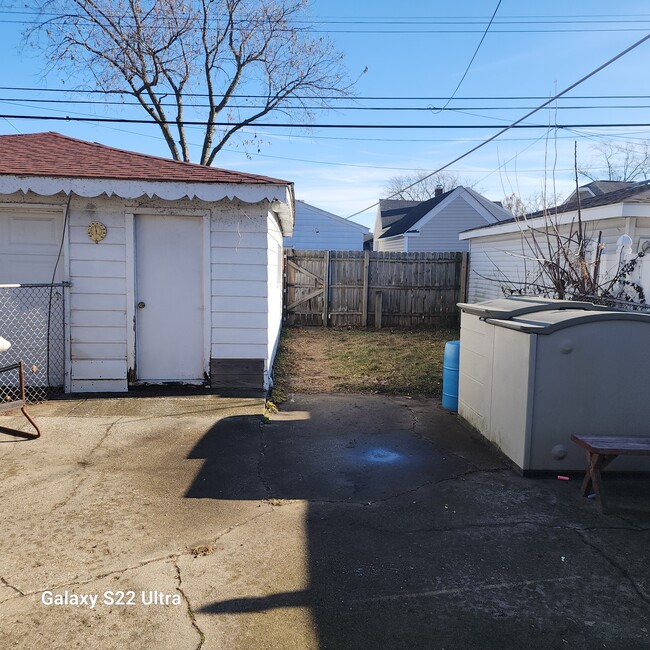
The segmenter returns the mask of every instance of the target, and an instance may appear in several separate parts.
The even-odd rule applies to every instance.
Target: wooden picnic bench
[[[601,472],[616,458],[621,455],[650,455],[650,436],[597,436],[571,435],[571,439],[586,450],[588,466],[587,471],[581,487],[582,496],[587,496],[592,488],[599,501],[601,512],[607,513],[607,505],[602,482]]]
[[[20,409],[25,417],[36,430],[36,434],[21,431],[7,427],[0,426],[0,432],[31,439],[40,437],[41,433],[39,428],[35,422],[26,411],[26,405],[27,403],[24,376],[24,371],[23,362],[19,361],[18,363],[3,367],[0,367],[0,374],[18,369],[19,387],[19,398],[3,402],[0,402],[0,413]]]

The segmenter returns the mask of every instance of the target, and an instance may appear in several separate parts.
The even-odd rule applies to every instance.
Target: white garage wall
[[[127,391],[127,253],[124,203],[100,197],[91,201],[76,199],[71,202],[68,225],[69,239],[69,276],[71,283],[69,291],[71,380],[70,389],[74,392]],[[93,221],[101,221],[107,229],[106,239],[96,245],[87,234],[88,224]]]
[[[216,359],[266,359],[268,351],[267,325],[268,321],[267,210],[266,204],[237,204],[235,214],[229,202],[222,202],[221,206],[212,210],[211,231],[212,339],[211,358]]]
[[[268,387],[272,373],[272,367],[278,345],[282,323],[283,285],[283,255],[282,234],[277,221],[272,213],[267,216],[268,230],[267,238],[268,246],[267,251],[268,267],[268,340],[267,359],[265,367],[265,388]]]
[[[225,200],[211,205],[197,200],[170,202],[154,199],[135,202],[102,197],[94,199],[74,198],[71,203],[68,225],[68,246],[64,250],[60,279],[71,280],[68,293],[69,333],[69,379],[66,389],[74,392],[127,391],[128,359],[133,358],[133,306],[127,303],[133,300],[133,213],[145,209],[149,212],[205,211],[211,207],[210,230],[210,357],[214,359],[254,359],[262,361],[267,381],[280,329],[282,301],[282,257],[281,234],[275,218],[269,215],[268,202],[249,204]],[[15,209],[17,214],[28,214],[34,211],[33,202],[45,203],[42,196],[19,194],[6,199],[20,204]],[[87,235],[88,224],[96,219],[108,227],[106,238],[96,245]],[[66,198],[54,197],[47,201],[51,213],[57,202],[61,207],[61,224]]]
[[[509,289],[521,286],[539,275],[539,266],[535,260],[535,255],[525,240],[531,235],[525,231],[486,236],[476,236],[471,239],[470,265],[468,283],[468,302],[475,302],[503,297],[509,293]],[[605,246],[601,259],[601,268],[600,277],[602,281],[612,277],[618,269],[619,259],[617,248],[617,239],[627,231],[636,240],[635,250],[638,245],[639,235],[646,231],[642,225],[634,227],[634,223],[648,220],[615,218],[588,222],[585,226],[587,235],[592,241],[589,251],[589,258],[593,259],[598,233],[602,231],[602,242]],[[641,280],[645,261],[639,267],[630,278],[636,281]],[[566,235],[569,231],[569,225],[559,227],[560,235]],[[538,232],[537,241],[546,249],[544,236]]]

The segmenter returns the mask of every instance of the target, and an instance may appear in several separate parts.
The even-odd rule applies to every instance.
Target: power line
[[[461,86],[467,75],[490,28],[494,20],[502,1],[503,0],[499,0],[496,7],[474,52],[458,84],[445,104],[440,110],[445,110],[449,104],[454,98],[457,92]]]
[[[402,189],[402,191],[408,190],[421,182],[442,171],[490,143],[511,129],[516,128],[525,120],[552,103],[604,69],[631,51],[650,39],[650,33],[646,35],[598,67],[546,101],[542,104],[480,143],[464,153],[458,156],[448,163],[440,167],[416,182]],[[349,219],[377,206],[377,201],[370,206],[347,217]],[[385,198],[391,198],[395,193]]]
[[[323,30],[306,27],[289,27],[276,29],[278,33],[293,33],[297,31],[307,32],[311,34],[325,34],[386,35],[407,36],[437,34],[481,34],[483,29],[333,29]],[[513,22],[511,27],[506,29],[492,28],[492,33],[521,35],[526,33],[559,34],[615,32],[620,33],[646,31],[647,27],[617,27],[613,26],[603,27],[575,28],[571,27],[562,29],[558,28],[522,29],[520,26],[527,23]],[[43,21],[19,19],[0,19],[0,24],[33,25],[41,25]],[[61,25],[65,24],[64,20],[50,19],[47,25]],[[200,31],[202,27],[187,27],[183,31]],[[144,25],[139,29],[158,29],[155,25],[150,26]],[[630,21],[637,25],[641,22],[649,22],[645,21]]]
[[[42,93],[102,94],[107,95],[130,95],[132,93],[120,90],[80,89],[13,86],[0,86],[0,91],[20,91]],[[359,101],[444,101],[450,98],[446,96],[337,96],[329,96],[323,95],[316,98],[323,100],[347,100],[354,99]],[[460,101],[476,101],[480,100],[493,101],[545,100],[549,98],[545,95],[529,95],[525,96],[465,96],[455,98]],[[570,99],[650,99],[650,94],[642,95],[572,95]],[[266,99],[266,95],[234,94],[230,97],[237,99]],[[187,97],[209,97],[209,93],[183,93]],[[316,97],[309,95],[296,95],[295,99],[313,99]]]
[[[289,18],[285,20],[289,24],[325,25],[331,24],[338,25],[408,25],[433,24],[468,25],[485,25],[488,21],[488,17],[476,16],[376,16],[372,18],[364,17],[334,17],[315,18]],[[650,18],[650,14],[593,14],[588,18],[577,14],[575,15],[556,15],[504,16],[496,20],[496,24],[571,24],[626,23],[642,21],[646,18]],[[61,13],[42,11],[32,11],[15,7],[0,10],[0,15],[6,15],[56,17]],[[157,14],[156,19],[175,20],[173,12],[167,17],[162,13]],[[112,13],[107,13],[107,17],[122,17],[122,14]],[[65,17],[76,17],[78,14],[66,14]],[[246,21],[236,19],[235,24]]]
[[[142,107],[138,101],[97,100],[89,99],[57,99],[18,97],[0,97],[0,102],[7,103],[25,102],[31,104],[55,104],[97,106],[129,106]],[[428,106],[337,106],[331,109],[321,106],[289,106],[283,106],[283,110],[327,110],[350,111],[385,112],[431,112],[432,108]],[[583,105],[556,106],[553,110],[645,110],[650,108],[650,104],[589,104]],[[471,106],[439,107],[434,110],[435,114],[442,111],[453,112],[461,112],[470,110],[493,111],[505,111],[531,109],[535,107],[510,105],[502,106]],[[258,109],[265,108],[261,105],[251,104],[231,104],[228,108],[245,109]],[[184,104],[187,109],[209,108],[210,104],[196,103]],[[160,101],[159,104],[164,107],[177,107],[176,101]]]
[[[494,129],[496,125],[474,124],[437,125],[425,124],[367,124],[299,123],[259,122],[255,125],[260,128],[294,128],[309,129],[313,128],[328,129],[359,129],[404,130],[437,130]],[[33,120],[75,122],[87,122],[110,123],[160,125],[207,126],[209,122],[193,120],[162,120],[127,118],[78,117],[64,116],[30,115],[2,114],[0,119]],[[608,123],[554,124],[553,128],[563,129],[578,128],[607,128],[650,127],[650,122],[641,123]],[[521,129],[549,129],[548,124],[521,124],[523,118],[498,133],[514,128]],[[211,122],[212,125],[222,127],[234,127],[239,123],[225,122]],[[537,108],[525,116],[527,117],[541,109]]]

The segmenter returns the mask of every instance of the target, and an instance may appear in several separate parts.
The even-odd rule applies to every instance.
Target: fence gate
[[[23,362],[25,380],[26,400],[33,403],[45,400],[51,391],[64,388],[64,304],[66,283],[50,284],[0,285],[0,335],[11,343],[11,347],[0,355],[0,366],[4,367]],[[20,387],[17,372],[0,375],[0,401],[9,402],[18,399]]]
[[[298,251],[290,250],[285,253],[285,279],[284,294],[285,322],[289,319],[293,324],[310,325],[327,325],[328,313],[329,251]]]

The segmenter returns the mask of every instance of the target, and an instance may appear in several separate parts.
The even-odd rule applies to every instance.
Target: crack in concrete
[[[426,487],[450,481],[461,479],[469,475],[485,473],[492,473],[507,472],[511,471],[505,468],[476,469],[468,470],[456,475],[430,481],[404,491],[385,497],[381,499],[357,501],[349,499],[307,499],[306,501],[311,504],[341,504],[348,505],[367,506],[386,502],[410,494],[414,493]]]
[[[199,626],[188,596],[183,587],[183,586],[180,568],[178,564],[178,556],[175,556],[172,561],[176,572],[176,578],[178,582],[177,590],[181,595],[185,602],[186,606],[187,614],[190,619],[193,628],[195,629],[199,636],[199,641],[196,650],[201,650],[206,640],[205,634],[204,633]]]
[[[86,404],[88,400],[83,400],[78,403],[72,406],[72,407],[69,412],[68,412],[62,417],[66,418],[71,416],[75,410],[82,406]],[[84,417],[86,416],[81,416]]]
[[[451,596],[460,595],[469,592],[481,593],[485,591],[506,590],[513,592],[522,588],[539,586],[539,585],[571,582],[584,580],[582,576],[575,575],[562,577],[535,579],[531,579],[514,582],[490,583],[480,583],[469,586],[443,588],[439,589],[397,594],[377,595],[369,597],[352,599],[349,603],[355,605],[364,605],[369,603],[399,601],[411,599]]]
[[[426,482],[408,490],[384,498],[364,503],[367,505],[372,505],[376,503],[383,503],[418,491],[423,488],[433,485],[441,484],[445,482],[458,480],[470,475],[485,473],[496,473],[508,471],[506,468],[480,469],[476,468],[451,476]]]
[[[602,526],[578,526],[562,525],[530,520],[508,520],[510,521],[496,522],[470,523],[447,526],[432,526],[417,528],[390,528],[365,524],[356,524],[360,527],[383,533],[405,534],[424,533],[438,533],[451,532],[474,529],[507,528],[518,526],[529,526],[539,528],[546,528],[556,530],[565,530],[573,532],[580,531],[598,531],[613,530],[631,532],[645,532],[624,527]]]
[[[3,584],[14,589],[19,595],[12,598],[19,598],[41,594],[45,591],[54,591],[71,587],[86,585],[110,576],[121,575],[127,572],[139,569],[148,565],[171,560],[176,561],[179,557],[193,555],[189,547],[183,552],[176,552],[142,561],[122,568],[108,571],[86,578],[43,588],[28,592],[24,592],[14,588],[1,577],[0,580]],[[215,543],[233,531],[248,524],[261,517],[272,513],[276,509],[270,506],[270,510],[255,515],[242,522],[232,525],[213,539],[212,543]],[[6,602],[9,598],[0,602]]]
[[[650,604],[650,595],[647,594],[644,589],[636,580],[629,571],[614,558],[609,556],[605,551],[594,542],[588,539],[583,530],[574,527],[574,530],[583,543],[594,550],[608,563],[623,575],[629,582],[637,594],[646,604]]]
[[[25,596],[26,594],[20,590],[20,589],[13,585],[8,582],[7,581],[4,577],[0,577],[0,584],[14,591],[20,595],[21,596]]]
[[[645,532],[650,531],[650,527],[645,527],[639,525],[629,518],[624,516],[619,513],[612,513],[614,517],[618,518],[630,527],[636,530]]]
[[[412,419],[412,424],[411,429],[414,434],[416,433],[416,429],[418,424],[419,424],[419,420],[415,412],[407,403],[403,403],[399,400],[393,398],[391,401],[404,407],[408,412]]]
[[[413,421],[411,429],[412,433],[420,440],[429,444],[439,452],[453,456],[461,460],[471,466],[473,469],[471,473],[477,471],[493,471],[491,470],[481,470],[478,465],[463,455],[451,448],[440,445],[429,438],[421,434],[417,430],[417,428],[419,421],[414,409],[407,404],[404,404],[398,400],[393,398],[391,401],[406,408],[410,415]],[[498,468],[500,470],[508,468],[504,465]]]
[[[267,498],[271,498],[272,494],[271,488],[270,486],[264,477],[263,469],[263,465],[266,458],[266,443],[264,435],[264,423],[261,419],[259,424],[260,436],[260,449],[257,470],[258,477],[266,492]]]
[[[77,494],[82,486],[88,478],[88,474],[85,470],[87,464],[89,464],[89,460],[95,452],[99,449],[109,436],[112,430],[123,418],[120,417],[113,422],[111,422],[99,440],[90,451],[82,460],[77,462],[83,467],[80,473],[80,478],[71,491],[69,495],[60,502],[56,503],[52,508],[53,511],[67,505]]]

